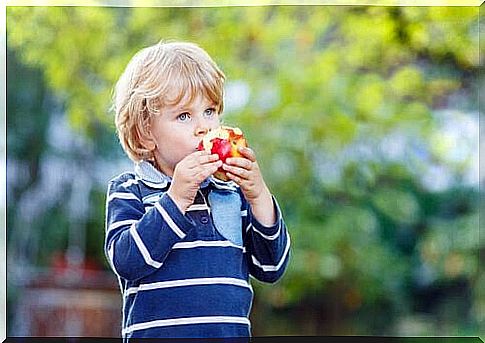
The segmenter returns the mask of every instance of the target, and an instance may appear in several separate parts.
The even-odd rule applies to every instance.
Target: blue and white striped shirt
[[[202,183],[193,205],[183,214],[166,193],[170,185],[171,178],[159,172],[147,160],[136,164],[134,173],[123,173],[109,182],[106,203],[106,221],[105,252],[111,267],[118,278],[123,300],[122,336],[125,340],[136,337],[247,337],[251,335],[249,317],[253,296],[249,275],[263,282],[275,283],[284,273],[289,260],[290,238],[278,204],[273,197],[277,221],[272,227],[263,226],[252,214],[251,209],[238,186],[232,182],[223,182],[211,177]]]

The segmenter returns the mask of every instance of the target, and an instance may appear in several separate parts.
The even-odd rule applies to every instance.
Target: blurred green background
[[[198,43],[212,56],[226,74],[224,123],[241,127],[256,152],[267,183],[279,201],[292,238],[292,259],[282,280],[272,286],[253,281],[255,300],[251,316],[254,335],[476,335],[485,328],[485,277],[479,270],[485,244],[478,231],[479,193],[478,149],[479,129],[479,7],[284,6],[257,6],[253,7],[135,8],[84,7],[7,7],[7,162],[8,336],[46,334],[33,323],[33,308],[56,306],[31,292],[39,289],[57,292],[88,282],[91,291],[110,287],[120,299],[114,275],[109,270],[103,252],[106,181],[133,166],[118,145],[110,99],[113,85],[135,52],[162,39],[186,40]],[[58,312],[53,321],[67,328],[60,335],[93,335],[91,331],[71,325],[78,317]],[[110,312],[98,312],[97,323],[118,322],[117,302]],[[110,331],[101,325],[94,335],[114,335],[119,328]]]

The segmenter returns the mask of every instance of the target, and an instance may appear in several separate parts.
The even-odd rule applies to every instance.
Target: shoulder
[[[128,181],[133,180],[135,180],[136,177],[134,172],[124,172],[116,176],[109,180],[108,184],[121,184]]]
[[[108,188],[113,191],[132,191],[133,185],[137,185],[138,181],[134,172],[124,172],[114,177],[108,182]]]
[[[142,199],[141,193],[138,184],[138,179],[136,178],[134,173],[129,172],[125,172],[113,178],[108,182],[107,197],[107,206],[114,208],[123,207],[126,201],[132,202],[141,203]]]

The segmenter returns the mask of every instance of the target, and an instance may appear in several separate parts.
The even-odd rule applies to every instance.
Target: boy
[[[228,158],[223,165],[217,155],[197,150],[198,144],[207,132],[220,126],[220,116],[223,110],[223,85],[225,76],[205,51],[195,44],[182,42],[161,42],[137,52],[116,84],[114,95],[117,131],[122,147],[135,164],[135,171],[124,173],[110,181],[107,194],[105,251],[111,267],[117,275],[123,298],[122,336],[126,340],[137,337],[250,337],[249,314],[253,296],[249,275],[264,282],[276,282],[282,275],[288,264],[290,241],[279,207],[262,178],[254,152],[248,148],[239,149],[243,157]],[[230,179],[227,183],[216,179],[212,175],[221,165]]]

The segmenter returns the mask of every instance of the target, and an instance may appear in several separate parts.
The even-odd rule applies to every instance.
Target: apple
[[[200,142],[198,146],[198,150],[201,151],[205,150],[213,154],[215,153],[219,155],[220,160],[224,163],[228,157],[238,157],[242,156],[237,149],[240,147],[247,147],[247,143],[242,131],[236,127],[235,128],[227,126],[221,126],[216,129],[209,131]],[[214,177],[227,182],[229,179],[221,166],[214,174]]]

